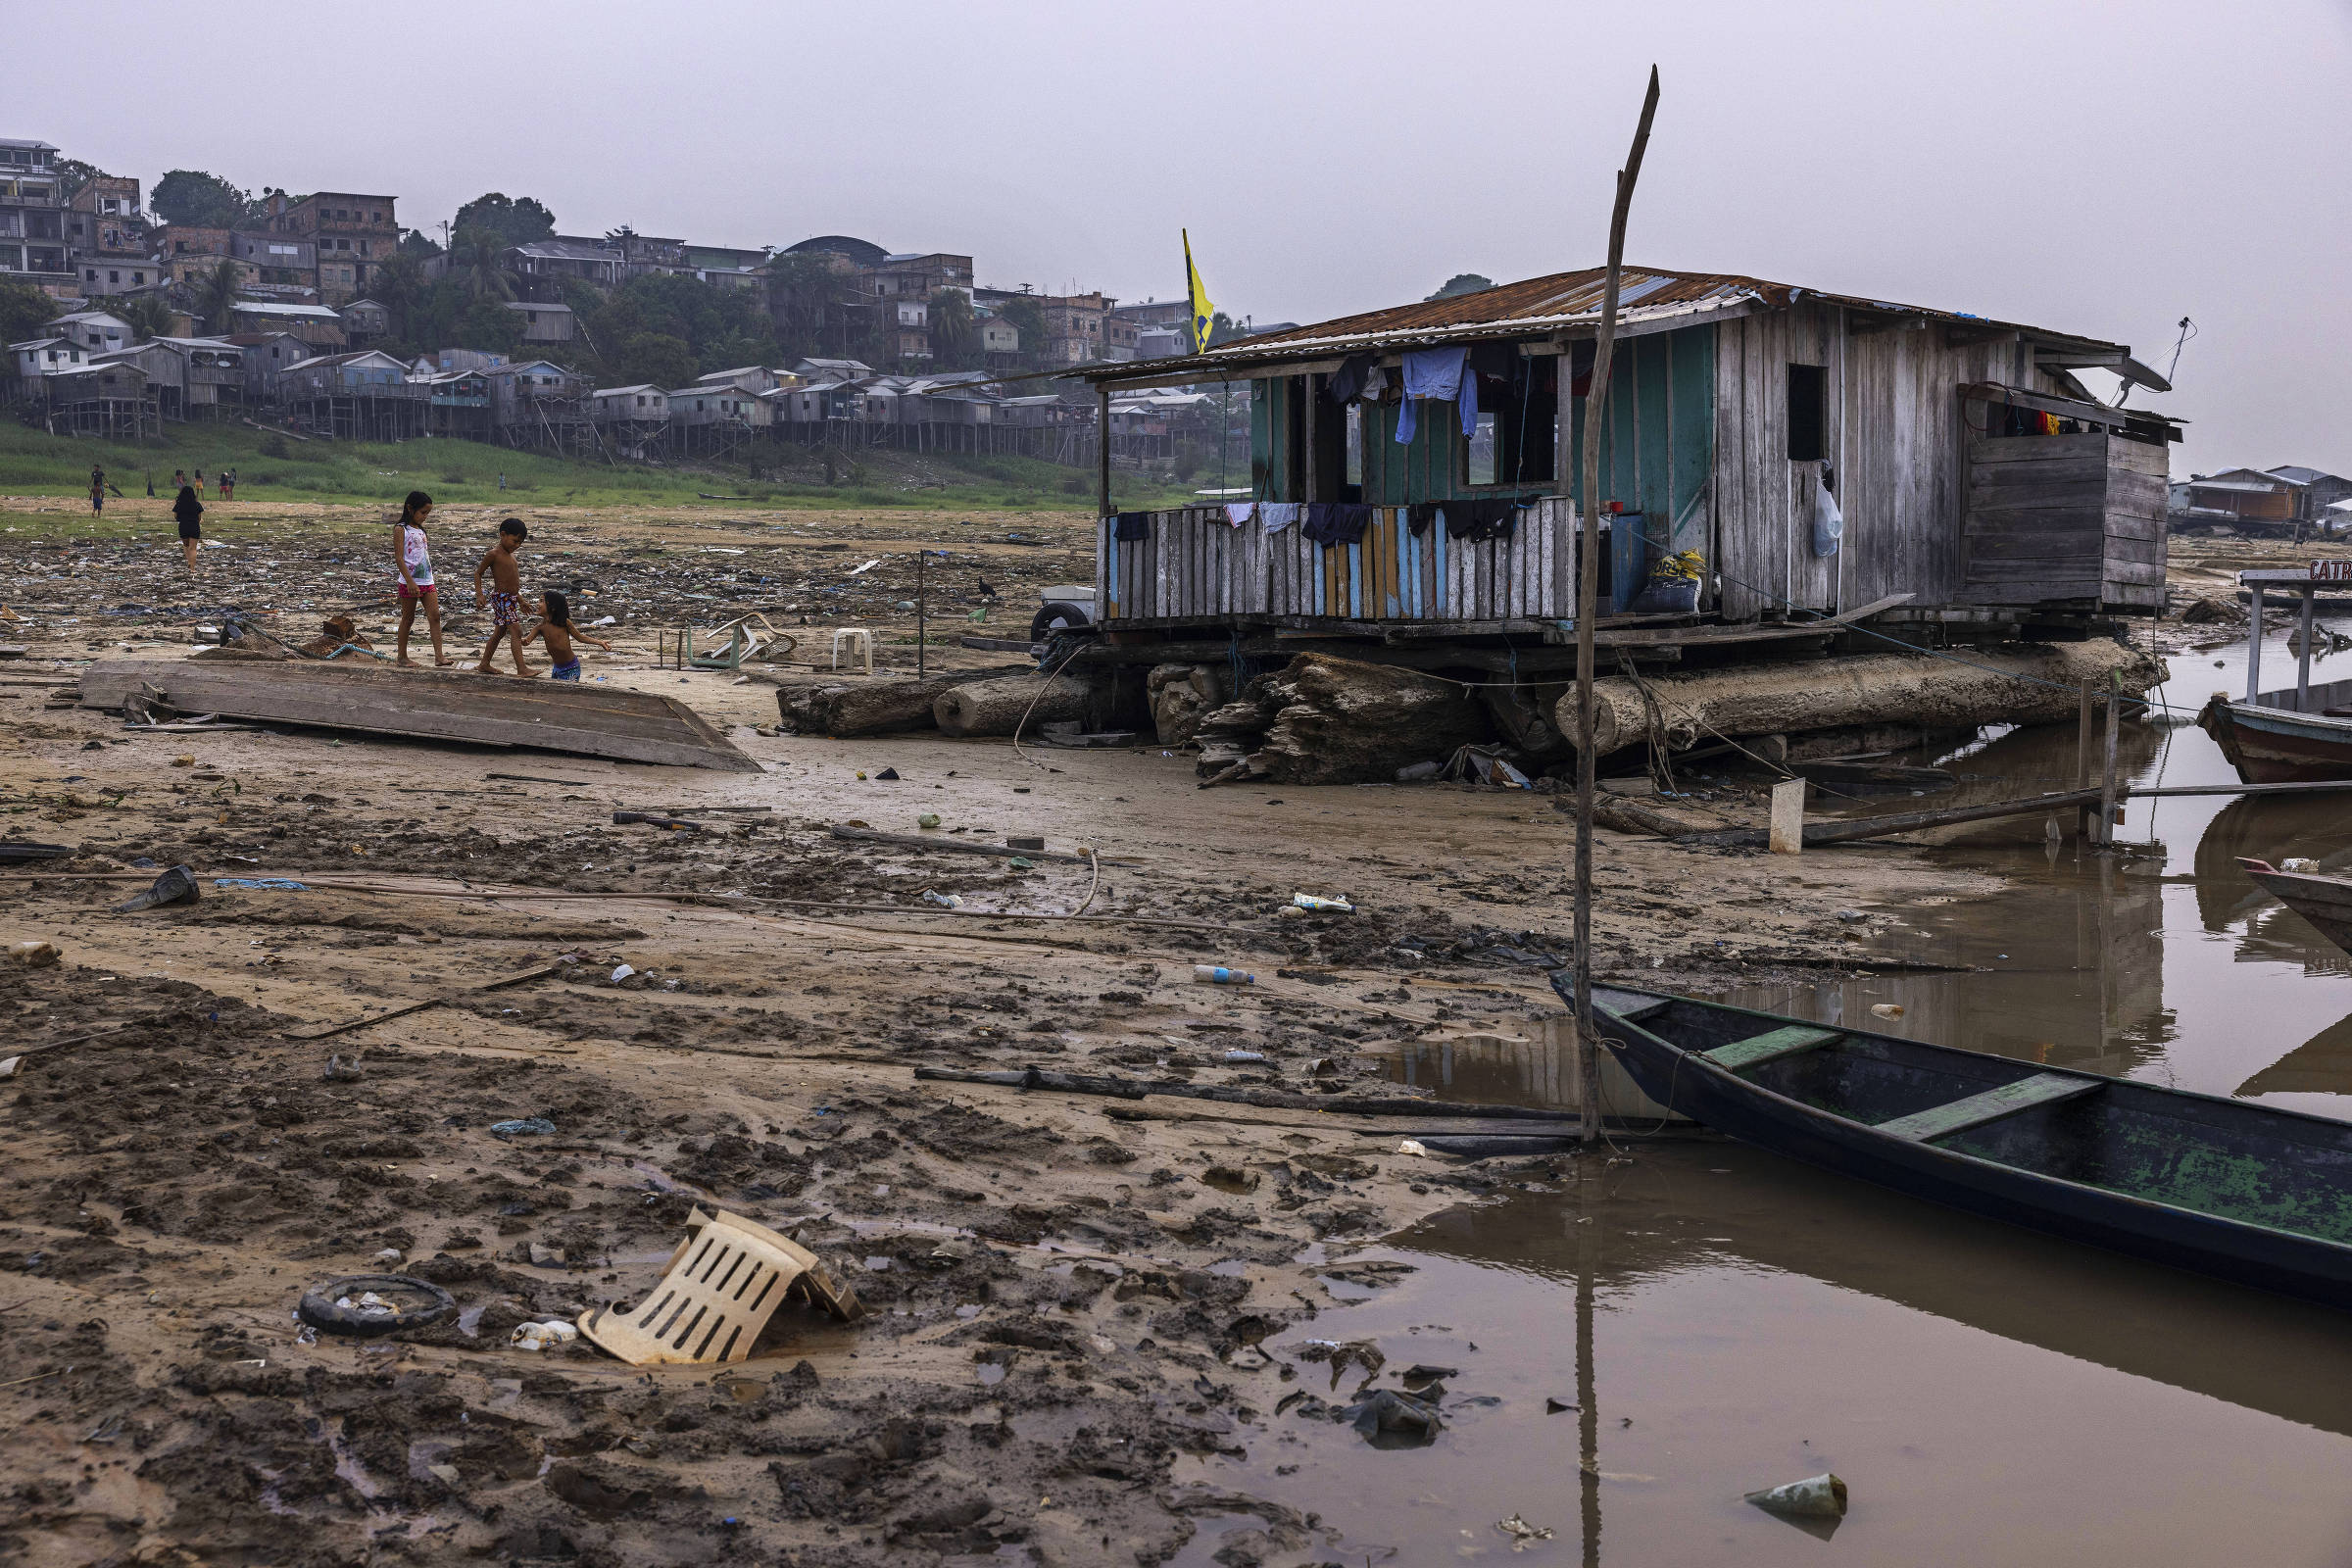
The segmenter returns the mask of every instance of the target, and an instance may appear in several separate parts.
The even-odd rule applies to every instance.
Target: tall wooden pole
[[[1108,422],[1110,408],[1110,391],[1107,383],[1100,383],[1098,387],[1098,446],[1099,515],[1111,515],[1110,492],[1111,468]]]
[[[1587,1145],[1598,1138],[1600,1120],[1597,1043],[1592,1011],[1592,869],[1595,765],[1592,748],[1594,721],[1594,623],[1597,612],[1600,423],[1610,375],[1619,301],[1624,239],[1630,205],[1659,97],[1659,75],[1654,65],[1626,167],[1618,173],[1610,229],[1602,312],[1585,405],[1581,545],[1577,618],[1578,777],[1574,880],[1574,1004],[1583,1097],[1580,1136]]]

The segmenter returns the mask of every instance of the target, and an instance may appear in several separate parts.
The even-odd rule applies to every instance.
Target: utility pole
[[[1578,774],[1574,881],[1574,1007],[1582,1092],[1581,1141],[1590,1146],[1598,1136],[1600,1120],[1597,1039],[1592,1016],[1592,867],[1595,774],[1593,752],[1595,645],[1600,508],[1598,462],[1602,415],[1614,347],[1625,233],[1631,201],[1659,97],[1659,79],[1654,64],[1627,165],[1618,174],[1609,237],[1602,311],[1585,405],[1580,566],[1577,617]]]

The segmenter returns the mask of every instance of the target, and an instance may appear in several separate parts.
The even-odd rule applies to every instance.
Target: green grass
[[[1093,505],[1094,473],[1025,458],[924,456],[919,465],[947,486],[913,488],[917,463],[907,454],[877,450],[860,453],[850,475],[838,485],[753,480],[742,463],[686,469],[578,462],[462,440],[437,439],[379,444],[294,440],[236,423],[169,423],[162,438],[136,443],[55,436],[15,423],[0,423],[0,495],[86,495],[88,469],[96,462],[126,495],[143,496],[150,475],[162,497],[173,470],[201,468],[210,476],[231,466],[239,471],[238,502],[318,502],[394,506],[410,489],[424,489],[440,503],[561,506],[724,507],[734,503],[701,501],[698,492],[749,498],[756,504],[796,509],[1026,510],[1087,512]],[[1126,508],[1173,506],[1191,500],[1188,486],[1165,487],[1116,475],[1112,499]],[[791,449],[767,446],[756,456],[770,465]]]

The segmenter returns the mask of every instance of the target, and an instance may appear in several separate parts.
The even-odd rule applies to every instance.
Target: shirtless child
[[[475,669],[481,673],[493,673],[492,660],[502,640],[512,636],[517,676],[528,677],[538,674],[526,664],[523,657],[524,625],[528,612],[521,597],[516,553],[527,538],[527,527],[519,517],[508,517],[500,523],[498,541],[477,566],[474,583],[476,597],[492,613],[494,629]],[[492,589],[486,601],[482,596],[482,581],[485,571],[491,575]]]
[[[612,649],[611,643],[575,629],[569,619],[567,601],[562,592],[550,591],[543,595],[543,620],[524,641],[541,640],[546,644],[552,662],[551,675],[556,680],[577,682],[581,677],[580,662],[571,644],[574,638],[593,643],[609,653]]]

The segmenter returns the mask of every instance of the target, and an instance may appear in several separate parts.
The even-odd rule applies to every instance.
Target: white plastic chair
[[[870,676],[873,672],[873,645],[871,632],[866,628],[847,627],[834,629],[832,648],[832,669],[839,671],[844,639],[852,639],[851,648],[854,659],[861,655],[863,672]]]

